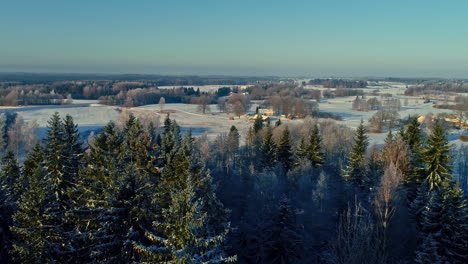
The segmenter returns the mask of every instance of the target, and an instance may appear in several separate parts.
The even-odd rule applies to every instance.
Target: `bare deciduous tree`
[[[328,251],[324,259],[325,263],[336,264],[382,264],[387,263],[387,257],[384,251],[379,238],[379,233],[372,219],[372,216],[358,203],[356,201],[354,207],[348,206],[347,210],[341,215],[337,229],[337,235],[330,243]]]
[[[165,106],[165,98],[163,97],[161,97],[158,103],[159,105],[160,111],[163,111]]]
[[[376,195],[374,201],[374,208],[378,217],[381,226],[385,231],[388,227],[396,209],[396,202],[395,202],[398,198],[397,190],[402,180],[401,176],[396,167],[393,163],[391,163],[385,170],[384,174],[382,178]]]
[[[232,94],[229,99],[228,103],[233,113],[240,118],[240,116],[246,113],[249,109],[250,101],[248,97],[242,94]]]

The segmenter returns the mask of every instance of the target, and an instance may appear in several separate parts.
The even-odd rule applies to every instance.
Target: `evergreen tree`
[[[290,140],[290,133],[288,128],[286,127],[285,129],[278,145],[277,152],[277,159],[283,166],[285,172],[289,171],[292,168],[294,160],[293,159],[293,155]]]
[[[322,167],[324,162],[324,154],[322,151],[321,141],[322,141],[317,125],[315,125],[310,136],[307,151],[307,157],[311,162],[312,166],[316,168]]]
[[[257,114],[257,115],[254,121],[253,128],[254,133],[257,134],[262,130],[263,126],[263,119],[261,115]]]
[[[438,256],[449,263],[465,263],[468,259],[468,254],[466,250],[466,246],[468,235],[468,223],[467,225],[468,216],[466,206],[466,202],[460,189],[457,184],[454,184],[449,181],[445,181],[435,189],[429,190],[429,183],[425,182],[422,186],[426,186],[426,200],[424,205],[418,204],[416,206],[420,213],[416,214],[418,226],[425,240],[420,246],[417,253],[417,258],[424,259],[425,252],[436,252]],[[414,202],[421,201],[417,198]]]
[[[307,159],[307,153],[308,147],[305,141],[304,137],[301,137],[301,139],[299,145],[298,145],[296,153],[297,159],[299,162],[303,161]]]
[[[8,252],[11,247],[11,234],[9,226],[12,226],[12,216],[17,209],[18,200],[23,190],[20,173],[20,168],[16,159],[12,152],[8,151],[1,161],[2,165],[0,172],[0,260],[9,260],[9,256]]]
[[[159,156],[160,164],[157,165],[160,167],[164,167],[173,157],[177,151],[180,144],[180,135],[179,129],[175,121],[170,120],[168,115],[165,120],[164,125],[164,130],[162,136],[161,143],[161,147],[159,152]]]
[[[440,256],[438,252],[440,246],[438,242],[434,239],[432,234],[429,234],[424,240],[422,244],[421,244],[416,252],[416,255],[415,262],[419,264],[448,264],[444,258]]]
[[[362,120],[356,132],[356,135],[354,139],[355,142],[352,148],[349,158],[349,164],[345,172],[345,179],[358,186],[362,187],[368,185],[369,181],[366,169],[365,160],[365,154],[367,149],[368,143],[368,138],[365,133],[366,133],[364,126]]]
[[[100,227],[93,233],[94,241],[94,245],[91,251],[91,257],[95,262],[102,263],[130,263],[139,262],[141,258],[139,251],[135,248],[135,244],[145,244],[146,239],[144,235],[151,222],[155,218],[152,214],[151,205],[151,200],[153,191],[147,177],[144,177],[130,162],[121,176],[119,176],[116,183],[117,187],[115,192],[109,194],[108,201],[109,206],[103,209],[99,215]]]
[[[424,174],[422,166],[422,134],[419,123],[416,118],[413,118],[410,123],[405,130],[404,128],[401,129],[400,134],[407,144],[410,150],[411,154],[411,167],[409,173],[406,175],[404,175],[404,180],[407,191],[407,198],[410,203],[416,198],[418,188],[424,179],[423,174]]]
[[[282,123],[280,117],[275,123],[275,127],[279,127]]]
[[[63,180],[61,181],[67,182],[72,187],[78,176],[79,165],[81,165],[83,153],[82,144],[79,140],[80,136],[77,129],[77,125],[73,123],[73,119],[69,114],[64,118],[63,125],[63,140],[62,159],[61,161],[63,165]]]
[[[233,258],[225,258],[223,252],[220,247],[228,230],[223,223],[216,223],[216,221],[221,222],[223,218],[217,218],[224,210],[217,201],[209,174],[204,174],[202,168],[195,164],[191,156],[191,147],[186,135],[181,148],[163,169],[159,183],[156,189],[156,203],[160,211],[160,219],[154,222],[153,232],[146,232],[146,238],[154,244],[150,247],[139,244],[135,247],[144,257],[146,261],[151,261],[175,263],[220,263],[229,261]]]
[[[1,161],[2,163],[2,167],[0,171],[0,184],[6,192],[8,199],[11,203],[15,204],[21,193],[22,189],[22,185],[20,173],[20,168],[13,152],[8,151]]]
[[[28,188],[29,182],[30,179],[39,167],[43,167],[44,159],[44,152],[42,148],[39,144],[36,144],[29,154],[24,162],[21,175],[21,181],[23,184],[23,189],[24,189]]]
[[[132,115],[131,114],[125,126],[124,133],[124,156],[127,161],[135,165],[136,169],[141,170],[138,172],[144,175],[144,176],[149,177],[154,181],[156,181],[156,175],[158,171],[156,167],[156,158],[151,155],[152,151],[152,145],[151,138],[147,131],[144,130],[139,120]]]
[[[8,200],[7,192],[4,185],[0,185],[0,263],[10,263],[10,255],[9,253],[11,244],[10,235],[10,226],[11,224],[9,219],[11,215],[11,211],[8,205]]]
[[[48,130],[46,134],[45,145],[45,166],[47,187],[52,195],[47,197],[45,211],[47,223],[51,228],[49,235],[43,249],[50,258],[60,262],[69,259],[74,250],[72,244],[74,233],[74,224],[68,215],[76,205],[74,200],[76,192],[77,175],[81,150],[77,141],[79,137],[78,133],[71,117],[65,118],[65,124],[60,118],[59,114],[56,112],[51,118],[48,123]]]
[[[410,148],[410,149],[415,156],[415,161],[418,161],[418,157],[416,157],[420,154],[422,142],[422,134],[420,128],[419,122],[418,122],[417,118],[413,118],[411,122],[407,127],[406,132],[404,129],[402,134],[403,138],[407,143]]]
[[[14,225],[11,227],[14,235],[14,240],[12,252],[14,259],[19,263],[52,263],[57,262],[57,257],[52,250],[49,249],[50,244],[57,239],[53,224],[50,220],[48,211],[50,207],[49,203],[53,198],[49,183],[45,177],[46,173],[39,165],[30,176],[28,186],[22,195],[18,204],[18,210],[13,217]]]
[[[264,235],[261,252],[263,252],[262,263],[280,264],[287,263],[299,263],[303,252],[302,237],[301,238],[299,227],[296,223],[295,214],[291,207],[290,202],[288,199],[283,198],[280,202],[277,214],[273,219],[272,223],[264,229]]]
[[[428,137],[427,147],[423,151],[423,160],[426,165],[425,180],[429,183],[429,187],[431,190],[439,186],[446,180],[452,178],[452,175],[449,174],[451,158],[450,154],[450,147],[444,131],[440,123],[437,123],[434,128],[432,134]]]
[[[52,185],[52,189],[57,199],[61,199],[58,197],[63,195],[62,184],[63,164],[61,163],[62,153],[64,145],[64,134],[63,123],[57,111],[53,116],[49,119],[47,127],[48,129],[46,134],[45,147],[45,166],[47,173],[47,177]]]
[[[441,244],[443,252],[441,253],[448,259],[450,263],[458,264],[467,263],[468,261],[468,211],[465,197],[457,182],[456,184],[446,185],[446,196],[445,200],[446,212],[443,216],[441,232]]]
[[[272,128],[268,127],[265,134],[260,148],[261,152],[261,165],[266,168],[270,169],[274,167],[276,164],[276,145],[273,139]]]

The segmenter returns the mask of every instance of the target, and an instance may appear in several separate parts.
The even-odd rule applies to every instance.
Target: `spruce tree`
[[[273,168],[276,164],[276,145],[273,139],[272,128],[268,127],[265,132],[262,143],[260,148],[261,152],[261,166],[265,168],[269,169]]]
[[[170,119],[168,114],[165,120],[164,125],[164,130],[162,134],[161,145],[159,153],[159,162],[158,167],[164,167],[172,159],[180,145],[180,131],[176,123]]]
[[[322,141],[319,131],[318,127],[316,124],[313,129],[309,138],[309,141],[307,153],[307,158],[310,160],[313,167],[316,168],[322,167],[324,162],[324,154],[322,151],[321,141]]]
[[[407,144],[411,152],[411,167],[409,173],[405,176],[404,180],[407,191],[407,198],[410,203],[415,199],[417,195],[417,191],[419,186],[424,179],[423,175],[422,156],[422,134],[419,123],[416,118],[412,118],[411,123],[407,126],[406,130],[402,128],[400,134]]]
[[[29,154],[24,162],[21,175],[22,179],[21,181],[23,184],[23,188],[25,189],[28,187],[30,178],[31,178],[37,169],[38,168],[43,166],[44,160],[44,153],[43,148],[39,145],[41,144],[36,144]]]
[[[15,204],[20,195],[22,190],[22,185],[19,165],[15,156],[12,151],[8,151],[1,161],[2,165],[0,172],[0,185],[2,185],[5,191],[9,201]]]
[[[14,239],[12,253],[16,262],[21,263],[53,263],[58,261],[54,251],[50,250],[49,245],[57,239],[53,224],[50,220],[48,211],[50,207],[49,202],[54,199],[50,188],[50,184],[45,177],[46,173],[39,165],[30,176],[28,186],[23,194],[22,194],[18,204],[18,210],[13,217],[13,226],[11,227],[14,235]]]
[[[307,158],[307,153],[308,147],[306,142],[304,138],[305,137],[301,137],[301,138],[300,142],[297,148],[296,154],[298,162],[301,162],[306,160]]]
[[[275,127],[279,127],[282,123],[280,117],[275,123]]]
[[[446,180],[452,178],[449,172],[451,168],[450,163],[451,163],[450,148],[449,144],[444,131],[440,123],[437,123],[434,128],[432,134],[428,137],[427,146],[422,152],[423,154],[423,160],[426,165],[425,175],[425,179],[429,184],[429,189],[431,190],[438,187]]]
[[[142,171],[138,172],[141,173],[147,177],[149,177],[154,181],[156,181],[155,177],[158,172],[156,165],[156,157],[151,155],[152,151],[152,145],[151,138],[147,131],[144,130],[141,122],[132,115],[131,114],[125,126],[124,133],[124,156],[127,161],[133,163],[137,169]]]
[[[357,186],[363,187],[368,185],[369,181],[366,169],[365,160],[365,154],[367,149],[368,143],[368,138],[365,133],[366,131],[362,121],[358,128],[354,140],[355,142],[352,148],[352,150],[349,156],[349,164],[346,169],[345,174],[345,179]]]
[[[426,251],[436,252],[439,257],[449,263],[465,263],[468,259],[468,254],[466,250],[466,243],[468,236],[468,223],[467,225],[468,216],[465,199],[461,190],[457,184],[447,180],[434,189],[429,190],[429,183],[426,182],[421,185],[425,186],[426,196],[419,195],[414,204],[417,209],[416,219],[424,241],[420,246],[417,252],[417,258],[424,259]],[[419,196],[425,198],[425,202],[420,202]]]
[[[24,215],[25,203],[32,202],[24,198],[26,192],[30,190],[30,185],[36,175],[38,169],[42,169],[43,153],[41,148],[38,143],[33,149],[26,159],[18,181],[20,189],[20,192],[18,192],[17,205],[13,211],[11,200],[6,199],[6,191],[5,189],[3,199],[1,195],[2,189],[0,186],[0,225],[4,227],[0,228],[6,233],[0,236],[8,239],[5,240],[6,244],[0,247],[6,249],[10,250],[10,242],[12,242],[10,238],[10,229],[13,225],[17,226],[16,220],[11,219],[12,213],[19,214],[22,210]],[[0,253],[0,264],[4,259],[8,258],[8,255]],[[30,221],[36,217],[41,217],[41,215],[34,215],[27,221]],[[15,243],[25,243],[20,241],[15,237]],[[37,200],[43,199],[39,194]],[[37,198],[34,195],[27,199]],[[5,261],[3,262],[7,263],[9,262]]]
[[[10,227],[12,224],[12,216],[17,209],[19,197],[23,191],[19,165],[13,153],[8,151],[1,161],[2,165],[0,172],[0,260],[10,260],[8,252],[11,247],[11,236]]]
[[[63,194],[63,190],[61,189],[62,183],[63,165],[61,161],[64,144],[64,134],[63,123],[57,111],[48,121],[45,143],[45,166],[47,173],[47,177],[52,185],[52,189],[58,200]]]
[[[65,118],[66,125],[61,119],[57,111],[51,118],[48,123],[48,130],[46,134],[45,145],[45,161],[46,181],[51,194],[47,199],[45,212],[48,225],[52,227],[50,231],[51,235],[47,237],[47,242],[45,243],[44,250],[51,258],[59,262],[69,259],[74,250],[72,244],[74,233],[74,224],[69,215],[75,206],[75,202],[77,186],[77,174],[81,152],[81,147],[77,148],[78,133],[71,117]]]
[[[434,239],[432,234],[431,234],[424,238],[424,239],[422,243],[418,248],[416,252],[415,263],[420,264],[448,264],[445,259],[441,256],[440,256],[438,252],[440,247],[439,243]]]
[[[220,247],[228,230],[227,226],[223,223],[226,213],[221,204],[216,198],[209,173],[204,173],[202,167],[194,163],[192,152],[189,138],[185,136],[181,147],[170,161],[162,170],[160,181],[156,189],[155,203],[160,211],[158,221],[154,221],[153,231],[146,232],[146,238],[152,242],[153,246],[145,246],[141,244],[136,244],[136,248],[146,261],[166,261],[170,263],[218,263],[227,262],[231,258],[225,258],[223,252]]]
[[[257,115],[254,121],[253,128],[254,133],[257,134],[262,130],[263,126],[263,119],[261,115],[257,114]]]
[[[122,174],[118,177],[115,183],[116,187],[116,191],[110,194],[108,198],[108,205],[99,213],[100,227],[93,232],[93,247],[90,255],[94,262],[103,263],[132,263],[141,261],[141,256],[135,245],[146,241],[144,234],[154,218],[150,209],[153,191],[147,177],[140,174],[133,164],[129,163]]]
[[[279,204],[277,213],[270,224],[263,230],[264,234],[264,238],[262,240],[262,263],[280,264],[287,263],[298,263],[301,258],[303,251],[302,236],[301,238],[299,225],[296,223],[295,214],[291,207],[289,199],[283,198]]]
[[[445,202],[446,212],[443,216],[441,232],[441,242],[442,254],[448,259],[450,263],[458,264],[467,263],[468,259],[467,242],[468,244],[468,210],[465,198],[462,191],[457,183],[452,183],[444,186],[446,189],[446,198]]]
[[[289,171],[292,167],[293,165],[294,159],[291,146],[290,133],[288,127],[286,127],[280,139],[277,150],[277,159],[283,166],[285,172]]]
[[[11,236],[10,231],[11,222],[9,219],[11,215],[11,210],[9,210],[8,201],[7,191],[5,190],[5,186],[0,185],[0,263],[8,263],[11,261],[10,254],[11,241],[10,236]]]
[[[80,135],[78,131],[77,126],[70,115],[67,115],[63,121],[63,146],[62,159],[61,161],[63,165],[63,181],[68,183],[71,186],[73,186],[75,182],[78,175],[79,166],[81,165],[83,153],[82,144],[79,139],[80,139]]]

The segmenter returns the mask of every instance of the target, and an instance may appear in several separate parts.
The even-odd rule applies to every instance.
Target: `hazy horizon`
[[[468,1],[393,1],[389,3],[378,3],[369,0],[353,1],[254,1],[243,1],[231,2],[209,1],[188,1],[142,1],[130,4],[124,1],[113,1],[111,5],[102,2],[82,1],[73,3],[58,1],[37,2],[33,1],[20,1],[5,3],[3,7],[4,13],[0,18],[0,30],[3,36],[0,46],[0,72],[77,73],[124,74],[282,76],[405,77],[468,78],[468,22],[464,13],[468,8]]]

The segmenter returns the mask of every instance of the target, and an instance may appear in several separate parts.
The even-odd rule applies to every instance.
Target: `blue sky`
[[[341,0],[303,1],[207,0],[127,1],[115,0],[45,1],[0,0],[0,71],[67,72],[193,74],[349,76],[409,76],[468,77],[468,0],[391,0]]]

